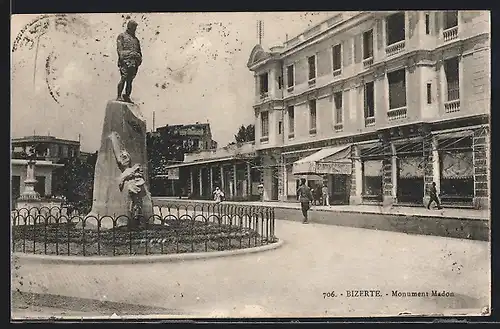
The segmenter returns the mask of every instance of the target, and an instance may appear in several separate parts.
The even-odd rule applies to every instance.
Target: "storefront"
[[[440,180],[440,185],[441,199],[443,203],[458,203],[471,204],[474,196],[474,174],[473,139],[472,135],[464,135],[460,136],[439,136],[439,142],[438,146],[439,154]]]
[[[425,188],[424,178],[425,166],[423,154],[423,143],[420,139],[419,141],[407,142],[396,146],[397,166],[397,199],[398,203],[402,203],[421,204],[424,196],[424,186]]]
[[[360,150],[361,171],[362,183],[362,202],[382,202],[383,198],[384,165],[384,159],[389,159],[391,155],[391,150],[389,146],[385,146],[380,142],[371,143],[359,146]]]
[[[351,152],[351,145],[344,145],[342,146],[324,148],[308,156],[298,160],[293,163],[292,172],[294,176],[298,178],[304,177],[308,180],[308,185],[319,192],[323,183],[327,184],[329,194],[330,204],[348,204],[351,185],[351,180],[352,162],[350,158]]]

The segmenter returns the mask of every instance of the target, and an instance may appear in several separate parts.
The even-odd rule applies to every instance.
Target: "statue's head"
[[[121,165],[125,167],[129,167],[131,163],[131,161],[130,154],[126,151],[122,151],[119,156],[119,161]]]
[[[131,35],[135,35],[136,30],[138,23],[133,20],[129,20],[127,24],[127,33],[128,31]]]

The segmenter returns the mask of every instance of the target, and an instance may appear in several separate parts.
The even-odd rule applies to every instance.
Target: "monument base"
[[[133,224],[130,203],[135,186],[129,186],[139,179],[137,175],[141,175],[144,183],[140,185],[140,201],[143,218],[150,218],[153,214],[151,195],[149,191],[146,143],[146,122],[140,111],[139,107],[135,104],[112,100],[107,103],[101,138],[101,144],[98,154],[94,177],[93,201],[91,210],[87,217],[87,227],[96,222],[91,217],[100,218],[105,216],[116,219],[116,225],[120,226]],[[100,226],[104,228],[105,223],[111,222],[112,228],[112,220],[103,220]],[[138,165],[142,170],[140,174],[133,171]]]

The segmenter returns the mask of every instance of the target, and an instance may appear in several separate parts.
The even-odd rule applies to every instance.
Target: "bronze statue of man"
[[[139,67],[142,62],[142,55],[140,43],[135,34],[137,26],[136,22],[132,20],[128,21],[126,31],[120,34],[117,39],[118,66],[120,70],[121,78],[118,84],[118,91],[117,100],[123,100],[127,102],[132,102],[130,98],[132,90],[132,82],[136,75]],[[122,91],[125,86],[125,94],[122,95]]]

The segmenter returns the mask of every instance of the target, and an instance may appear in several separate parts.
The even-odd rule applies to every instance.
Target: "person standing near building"
[[[431,205],[433,201],[434,202],[437,204],[437,208],[440,209],[442,209],[439,199],[437,195],[437,191],[436,184],[437,183],[433,182],[429,192],[430,196],[430,199],[427,207],[429,210]]]
[[[217,203],[223,202],[222,201],[224,197],[224,193],[218,188],[220,187],[216,187],[213,193],[214,197],[214,201]]]
[[[327,183],[324,183],[322,189],[322,205],[325,206],[330,206],[329,201],[328,188],[326,184]]]
[[[300,185],[297,191],[297,195],[298,199],[301,204],[301,208],[303,216],[304,217],[303,224],[308,224],[308,215],[307,213],[310,208],[310,202],[314,200],[311,190],[306,184],[306,180],[302,178],[300,181]]]

